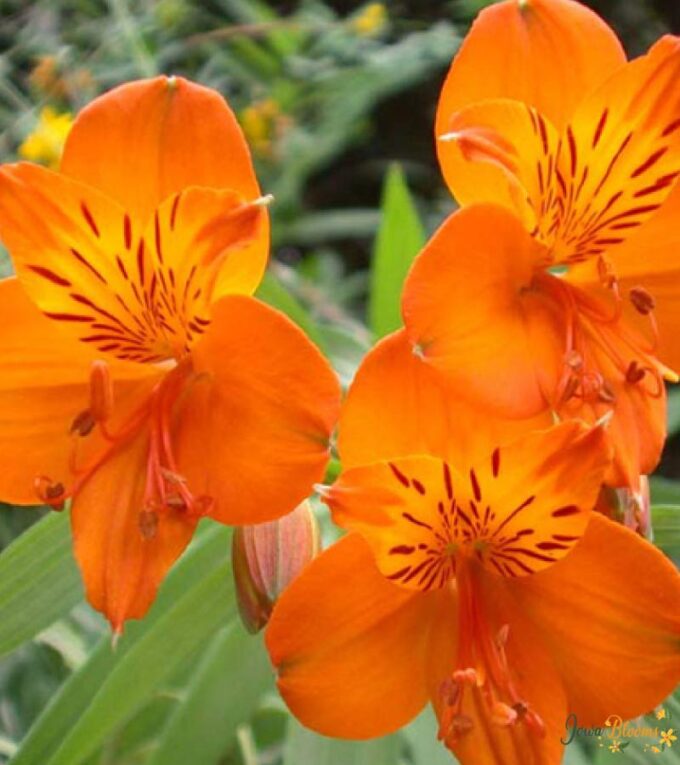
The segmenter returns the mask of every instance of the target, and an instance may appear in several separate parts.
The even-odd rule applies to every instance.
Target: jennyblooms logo
[[[630,744],[633,739],[639,741],[643,751],[655,754],[660,754],[664,751],[670,749],[677,740],[675,728],[670,727],[670,712],[664,708],[660,708],[654,714],[654,719],[651,723],[646,720],[632,722],[623,720],[619,715],[610,715],[602,727],[580,727],[576,714],[570,714],[565,721],[566,736],[561,739],[561,743],[565,745],[571,744],[577,737],[593,737],[597,739],[600,747],[606,747],[613,753],[622,753]]]

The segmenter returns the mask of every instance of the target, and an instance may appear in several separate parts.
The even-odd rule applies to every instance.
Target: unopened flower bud
[[[640,476],[640,489],[637,493],[628,488],[620,488],[602,487],[595,509],[610,518],[619,522],[643,536],[649,538],[651,534],[651,508],[649,482],[647,476]]]
[[[232,561],[238,606],[242,621],[250,633],[258,633],[267,623],[275,603],[282,592],[316,555],[320,548],[318,525],[309,503],[305,500],[292,513],[275,521],[255,525],[238,527],[234,532],[232,547]]]

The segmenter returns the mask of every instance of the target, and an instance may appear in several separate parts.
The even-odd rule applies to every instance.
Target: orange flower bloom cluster
[[[0,235],[12,257],[17,277],[0,281],[0,461],[0,498],[16,504],[46,503],[58,508],[70,499],[75,549],[91,604],[106,614],[114,630],[120,632],[126,619],[144,616],[166,571],[186,547],[203,515],[231,525],[271,520],[292,511],[323,475],[339,404],[339,385],[326,360],[288,319],[251,297],[262,275],[268,252],[267,200],[261,198],[245,141],[232,112],[217,93],[181,79],[162,77],[121,86],[93,102],[75,119],[58,173],[25,163],[0,167]]]
[[[380,342],[362,363],[341,413],[339,447],[344,469],[334,486],[319,488],[337,524],[350,533],[312,562],[277,601],[266,638],[285,702],[304,724],[326,735],[360,739],[389,734],[411,720],[430,701],[439,719],[438,737],[464,765],[559,765],[567,716],[575,714],[581,727],[600,727],[612,713],[626,719],[651,711],[680,683],[680,574],[651,543],[594,510],[602,484],[638,491],[658,459],[665,435],[665,380],[675,380],[671,329],[680,293],[671,276],[680,268],[669,220],[676,201],[675,180],[680,170],[680,41],[666,37],[636,62],[626,63],[617,38],[595,14],[573,0],[505,0],[483,11],[464,43],[445,83],[437,118],[438,147],[445,178],[464,207],[447,220],[416,259],[403,291],[404,328]]]

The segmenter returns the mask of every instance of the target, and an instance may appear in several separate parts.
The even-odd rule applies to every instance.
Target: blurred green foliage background
[[[425,238],[454,207],[442,183],[434,155],[432,127],[438,91],[451,58],[483,0],[397,0],[383,4],[334,1],[190,0],[0,0],[0,160],[7,162],[33,151],[24,142],[31,134],[46,163],[58,115],[74,114],[101,91],[127,80],[163,73],[184,75],[217,89],[229,99],[250,141],[263,190],[274,195],[272,263],[258,296],[290,314],[328,354],[345,384],[374,340],[399,325],[398,294],[408,265]],[[261,640],[245,635],[236,618],[229,565],[230,531],[207,522],[169,578],[147,620],[131,625],[114,652],[103,620],[83,603],[80,581],[71,553],[67,516],[5,507],[0,514],[0,761],[21,765],[441,765],[452,759],[435,741],[434,723],[428,712],[398,735],[362,744],[326,740],[302,730],[289,716],[277,695]],[[638,54],[663,32],[680,31],[680,4],[675,0],[597,0],[589,3],[617,29],[631,55]],[[672,397],[669,418],[672,437],[659,476],[653,480],[657,542],[677,560],[680,552],[676,505],[680,505],[680,398]],[[613,755],[594,743],[587,750],[569,746],[566,764],[603,763]],[[620,761],[645,762],[647,755],[631,746]],[[0,274],[10,273],[9,260],[0,258]],[[680,702],[670,701],[669,710],[680,718]],[[666,752],[664,762],[680,762],[674,752]]]

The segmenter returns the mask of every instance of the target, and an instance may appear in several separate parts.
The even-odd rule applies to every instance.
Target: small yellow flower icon
[[[613,741],[608,747],[611,752],[621,752],[622,750],[620,745],[620,741]]]
[[[674,728],[669,729],[661,732],[660,742],[663,746],[664,744],[668,747],[671,747],[673,742],[677,740],[677,736],[674,735]]]
[[[43,108],[40,112],[36,126],[19,147],[18,152],[21,157],[28,160],[42,163],[54,170],[58,167],[64,143],[73,122],[73,117],[69,112],[59,113],[49,106]]]
[[[653,745],[651,747],[651,751],[656,754],[659,754],[661,751],[662,750],[658,747]]]
[[[666,711],[664,708],[660,708],[660,709],[656,711],[655,715],[657,720],[665,719],[667,715]]]

